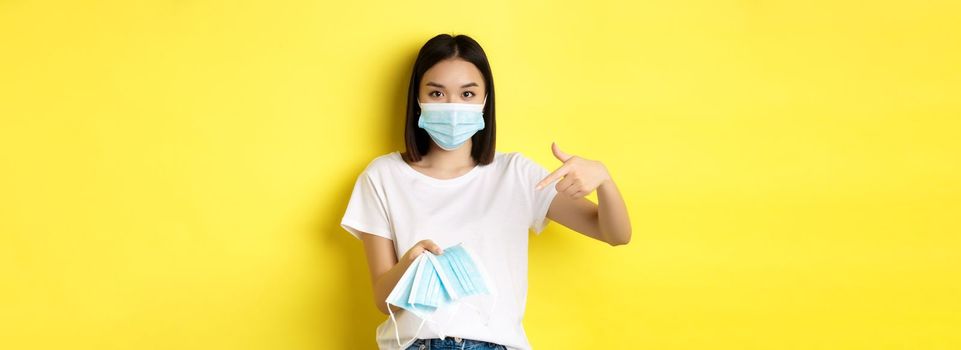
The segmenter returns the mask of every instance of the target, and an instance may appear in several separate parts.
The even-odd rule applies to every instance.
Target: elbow
[[[614,247],[616,246],[627,245],[630,241],[630,239],[628,238],[626,239],[620,240],[616,240],[609,242],[608,242],[610,246]]]
[[[385,301],[380,300],[382,301],[375,300],[374,302],[376,307],[382,314],[387,315],[389,314],[388,305]]]
[[[631,231],[629,230],[614,237],[607,242],[611,247],[616,246],[626,245],[630,242],[631,238]]]

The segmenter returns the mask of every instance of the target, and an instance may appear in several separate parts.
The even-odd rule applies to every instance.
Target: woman
[[[404,153],[394,152],[375,158],[358,177],[341,224],[349,232],[363,241],[374,291],[375,303],[380,312],[397,314],[396,325],[385,320],[377,329],[377,340],[381,349],[430,349],[454,347],[472,349],[531,349],[522,325],[527,289],[528,229],[540,233],[550,219],[587,236],[615,246],[629,243],[631,231],[626,205],[606,168],[601,162],[567,154],[552,143],[552,153],[563,164],[552,173],[519,153],[495,152],[495,92],[491,70],[485,53],[477,42],[465,35],[452,36],[443,34],[430,39],[421,49],[414,65],[408,92],[405,133],[406,149]],[[445,325],[445,337],[441,338],[429,328],[418,329],[419,320],[413,315],[386,303],[386,298],[413,261],[424,252],[441,255],[444,248],[462,242],[469,246],[498,289],[499,298],[486,323],[470,313],[460,313]],[[426,113],[443,107],[464,107],[468,112],[453,120],[444,120],[443,113]],[[395,341],[395,330],[405,339],[416,340],[408,346]],[[583,197],[596,190],[598,194],[598,205]]]

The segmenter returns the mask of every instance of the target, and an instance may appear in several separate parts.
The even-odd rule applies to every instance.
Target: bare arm
[[[442,253],[440,247],[430,240],[424,240],[417,243],[398,260],[395,252],[393,242],[389,239],[366,233],[361,234],[372,282],[374,302],[378,310],[384,314],[388,314],[386,299],[410,265],[423,251],[427,250],[438,255]],[[401,311],[395,307],[394,312]]]
[[[552,202],[547,213],[548,218],[584,235],[607,243],[613,246],[627,244],[631,238],[631,226],[625,203],[613,180],[609,180],[598,187],[598,205],[583,197],[573,197],[559,192]]]
[[[626,205],[617,187],[607,169],[601,162],[567,154],[559,149],[556,144],[552,144],[552,150],[556,158],[565,163],[538,183],[537,190],[541,189],[552,181],[560,179],[555,186],[558,192],[548,210],[547,217],[589,237],[603,241],[613,246],[627,244],[631,238],[631,226]],[[583,197],[595,190],[598,194],[598,205]]]

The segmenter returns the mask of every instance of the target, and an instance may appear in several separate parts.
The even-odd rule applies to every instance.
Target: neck
[[[466,167],[474,167],[476,163],[471,156],[472,140],[468,139],[462,146],[454,150],[449,151],[439,147],[433,142],[430,143],[430,151],[421,158],[425,166],[441,170],[451,170],[462,169]]]

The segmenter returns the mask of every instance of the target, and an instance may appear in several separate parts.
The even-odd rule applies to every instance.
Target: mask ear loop
[[[417,317],[422,319],[420,324],[411,339],[407,341],[402,344],[400,340],[399,332],[399,328],[397,323],[396,318],[390,306],[393,305],[389,302],[386,302],[391,321],[393,322],[395,330],[395,337],[398,345],[402,348],[407,347],[403,344],[412,343],[417,339],[417,335],[419,334],[427,320],[419,316]],[[407,268],[415,267],[415,275],[420,275],[423,262],[423,255],[422,255],[415,259],[415,264]],[[418,309],[414,303],[410,305],[415,309]],[[413,286],[416,287],[416,284]]]
[[[422,318],[422,321],[415,332],[411,339],[407,341],[402,344],[400,340],[398,324],[390,306],[392,305],[388,303],[388,310],[390,314],[390,317],[395,327],[395,337],[398,345],[402,348],[407,346],[415,340],[416,340],[426,321],[427,320]]]
[[[453,310],[445,323],[446,324],[450,324],[454,317],[459,311],[460,306],[459,303],[455,303],[450,306],[454,309]],[[447,336],[446,332],[437,329],[437,327],[434,327],[433,330],[437,333],[438,337],[443,339]],[[429,324],[430,323],[436,326],[441,324],[434,320],[429,320]]]
[[[489,325],[490,320],[493,314],[493,311],[496,307],[499,297],[497,289],[493,281],[487,272],[486,268],[472,251],[471,249],[461,244],[465,252],[470,258],[480,273],[483,280],[492,298],[490,310],[486,315],[485,326]],[[479,314],[483,314],[481,310],[473,305],[469,304],[465,304]]]

